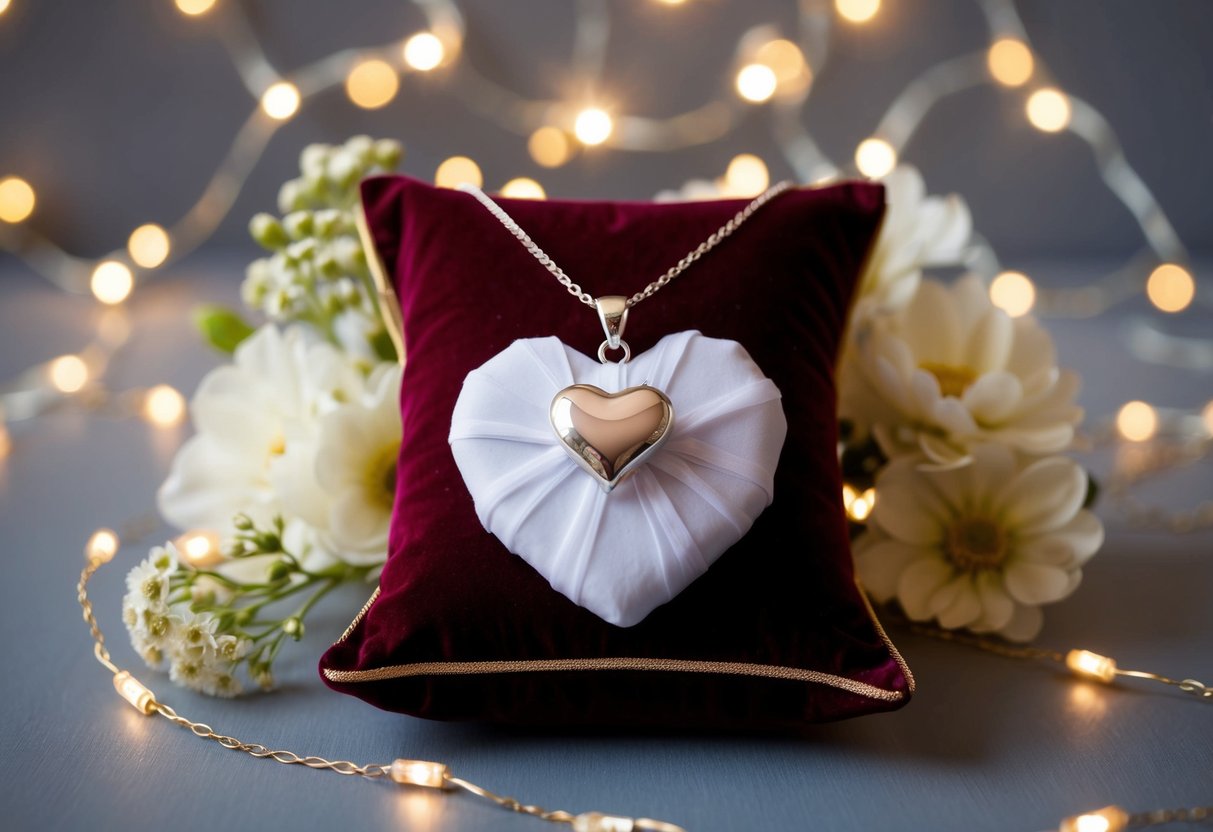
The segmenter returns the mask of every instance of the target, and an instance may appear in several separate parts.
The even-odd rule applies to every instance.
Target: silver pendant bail
[[[621,348],[622,337],[627,323],[629,310],[627,303],[627,297],[618,295],[600,297],[595,299],[595,305],[606,336],[606,343],[611,350],[616,350]]]

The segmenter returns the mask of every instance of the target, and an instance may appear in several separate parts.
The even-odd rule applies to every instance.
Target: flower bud
[[[314,232],[317,237],[328,238],[341,231],[342,212],[334,209],[324,209],[314,212]]]
[[[313,234],[313,214],[309,211],[294,211],[283,218],[283,227],[292,240],[301,240]]]
[[[351,186],[359,177],[361,170],[358,158],[354,154],[344,151],[334,152],[329,158],[327,166],[327,175],[332,184],[343,189]]]
[[[300,156],[300,169],[306,178],[314,179],[322,177],[332,148],[328,145],[316,143],[305,147]]]
[[[382,139],[375,142],[373,150],[373,158],[378,165],[387,170],[392,170],[396,168],[402,159],[404,148],[400,142],[389,139]]]
[[[239,531],[249,531],[254,528],[254,524],[251,518],[247,514],[239,513],[233,519],[233,527]]]
[[[273,582],[281,581],[288,578],[292,571],[290,563],[284,560],[277,560],[270,568],[268,574],[268,581]]]
[[[296,617],[292,617],[285,620],[282,625],[282,628],[285,633],[291,636],[297,641],[303,637],[305,628],[302,621]]]
[[[263,212],[255,215],[250,222],[249,231],[254,240],[268,250],[276,250],[286,245],[289,241],[281,223],[272,215]]]
[[[366,165],[370,163],[375,147],[375,142],[369,137],[365,135],[358,135],[349,138],[344,144],[344,150],[356,161],[362,165]]]
[[[281,186],[278,196],[278,207],[281,212],[286,213],[303,208],[306,204],[307,198],[305,183],[301,180],[290,180]]]

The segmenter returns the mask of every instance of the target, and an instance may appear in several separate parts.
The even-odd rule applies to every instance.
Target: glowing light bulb
[[[133,261],[138,265],[144,268],[151,269],[158,267],[167,259],[171,249],[170,239],[165,229],[155,223],[149,223],[136,228],[129,237],[127,247]]]
[[[1202,411],[1202,417],[1206,430],[1213,436],[1213,399],[1206,404],[1206,405]]]
[[[774,94],[778,85],[778,79],[773,69],[765,64],[753,63],[742,67],[737,74],[735,83],[738,94],[745,100],[755,103],[760,103],[769,100]]]
[[[1146,283],[1147,296],[1153,305],[1162,311],[1172,313],[1180,312],[1188,307],[1194,298],[1196,286],[1191,274],[1181,266],[1170,263],[1164,263],[1153,270]]]
[[[114,676],[113,683],[116,691],[137,710],[147,716],[155,713],[157,704],[153,693],[127,671],[121,671]]]
[[[1020,317],[1028,313],[1034,306],[1036,295],[1034,284],[1025,274],[1013,271],[1006,271],[998,275],[992,282],[989,288],[989,295],[992,303],[1003,310],[1012,317]]]
[[[572,149],[567,136],[564,131],[552,126],[543,126],[534,131],[528,139],[528,152],[536,163],[546,168],[554,168],[563,165],[570,157]]]
[[[879,178],[885,176],[895,168],[897,161],[897,153],[890,143],[883,139],[873,137],[866,139],[860,143],[855,152],[855,160],[857,168],[861,173],[870,178]]]
[[[7,11],[11,4],[11,0],[0,0],[0,15]]]
[[[1157,431],[1158,425],[1158,416],[1155,408],[1143,401],[1135,400],[1127,403],[1121,407],[1116,416],[1116,427],[1120,434],[1126,439],[1137,442],[1146,441],[1153,437]]]
[[[264,91],[261,98],[261,107],[265,114],[271,118],[280,121],[290,119],[298,110],[301,103],[301,98],[298,88],[290,82],[281,81],[273,84]]]
[[[1033,126],[1044,132],[1059,132],[1069,126],[1071,115],[1071,105],[1068,97],[1059,90],[1052,88],[1043,88],[1032,93],[1027,100],[1026,109],[1027,118]]]
[[[608,139],[613,131],[614,125],[612,117],[603,109],[590,107],[583,110],[577,115],[574,124],[574,134],[580,142],[588,146],[600,145]]]
[[[656,0],[660,6],[661,5],[672,7],[683,5],[688,0]]]
[[[102,528],[94,532],[87,541],[84,551],[86,558],[98,560],[102,562],[109,562],[118,551],[120,544],[118,536],[112,529]]]
[[[445,788],[449,772],[448,766],[441,763],[416,760],[396,759],[390,766],[389,775],[394,782],[404,785],[411,785],[438,789]]]
[[[1116,675],[1117,664],[1113,659],[1087,650],[1070,650],[1064,660],[1068,668],[1078,675],[1108,683],[1112,682]]]
[[[91,291],[98,300],[105,304],[114,305],[122,302],[130,295],[134,284],[133,275],[128,267],[122,263],[113,260],[100,262],[93,271],[90,282]]]
[[[345,80],[345,89],[348,96],[355,105],[365,109],[378,109],[389,103],[396,95],[399,89],[399,81],[396,70],[383,60],[371,59],[357,63],[350,71]]]
[[[159,427],[170,427],[178,424],[182,421],[186,407],[185,398],[174,388],[165,384],[161,384],[149,389],[144,398],[142,410],[145,417],[150,423]]]
[[[731,160],[726,170],[723,190],[726,196],[747,197],[758,195],[768,187],[770,178],[768,168],[762,159],[752,154],[739,154]]]
[[[879,11],[881,4],[881,0],[835,0],[835,8],[839,15],[852,23],[865,23],[872,19]]]
[[[195,568],[204,569],[216,565],[224,560],[219,535],[212,531],[200,531],[196,530],[187,532],[177,538],[174,542],[178,551],[186,562]]]
[[[30,216],[35,208],[36,200],[35,192],[29,183],[19,177],[11,176],[0,180],[0,221],[12,224],[22,222]]]
[[[546,195],[542,186],[536,180],[525,177],[517,177],[507,182],[501,189],[501,196],[524,199],[544,199]]]
[[[209,11],[214,7],[216,0],[175,0],[175,4],[180,12],[188,16],[198,16],[204,14]]]
[[[454,156],[443,161],[438,167],[435,174],[435,184],[440,187],[454,188],[462,184],[467,183],[479,187],[483,184],[483,177],[479,166],[470,158],[463,156]]]
[[[413,69],[424,72],[429,71],[441,65],[446,56],[446,51],[443,42],[435,35],[429,32],[422,32],[413,35],[406,40],[402,50],[405,63]]]
[[[1059,832],[1120,832],[1126,828],[1128,824],[1129,817],[1123,809],[1115,806],[1109,806],[1099,810],[1078,816],[1065,819],[1059,827]]]
[[[1034,57],[1028,46],[1016,38],[1006,37],[998,40],[992,44],[987,53],[987,67],[993,78],[999,83],[1008,87],[1019,87],[1026,83],[1031,77],[1034,71]]]
[[[79,356],[69,354],[57,358],[49,363],[48,374],[52,385],[61,392],[69,394],[79,392],[89,381],[89,370],[85,363]]]
[[[0,419],[0,461],[8,456],[11,451],[12,445],[11,437],[6,425]]]

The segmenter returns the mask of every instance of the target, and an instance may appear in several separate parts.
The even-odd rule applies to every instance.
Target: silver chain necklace
[[[793,181],[785,180],[774,185],[755,198],[695,248],[689,252],[663,274],[640,291],[631,296],[611,295],[595,298],[583,290],[530,237],[502,207],[478,187],[467,183],[459,185],[458,189],[475,197],[526,249],[571,294],[586,305],[596,308],[606,336],[598,351],[598,359],[607,364],[606,350],[622,350],[624,364],[632,358],[630,348],[622,338],[630,308],[650,297],[681,274],[694,263],[732,234],[756,212],[771,200],[794,187]]]

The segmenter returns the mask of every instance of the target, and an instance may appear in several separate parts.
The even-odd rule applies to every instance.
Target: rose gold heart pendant
[[[627,388],[615,393],[608,393],[593,385],[576,384],[558,391],[550,407],[551,423],[566,452],[609,493],[659,449],[670,434],[674,416],[672,403],[664,393],[647,385]]]

